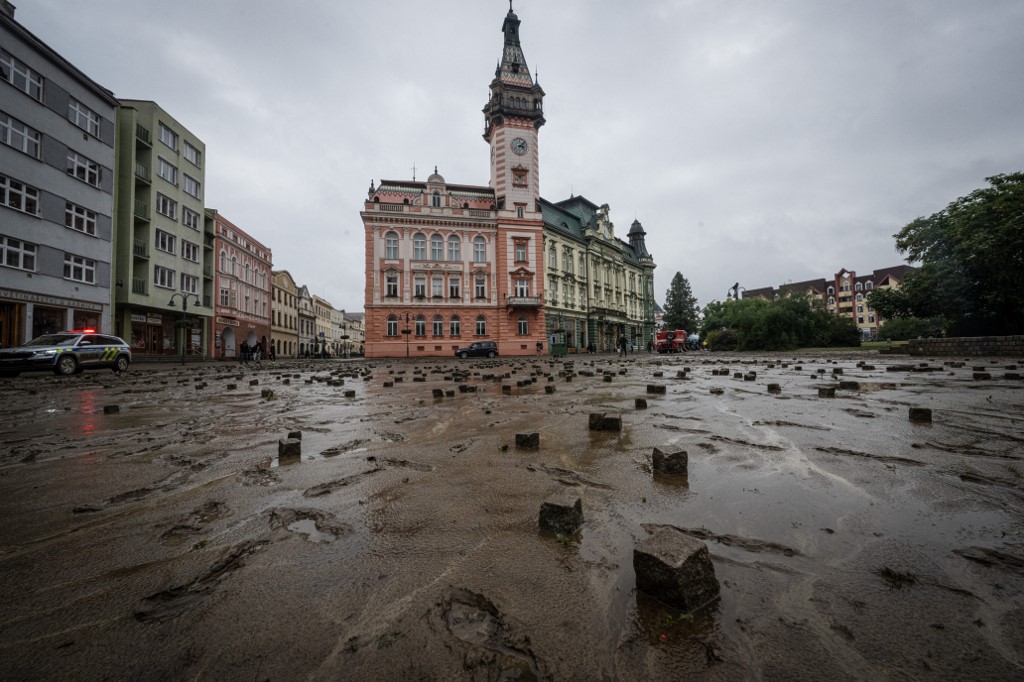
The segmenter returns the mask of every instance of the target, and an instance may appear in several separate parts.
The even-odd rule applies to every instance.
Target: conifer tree
[[[686,278],[678,271],[674,276],[666,295],[663,320],[666,329],[681,329],[693,332],[698,328],[698,320],[697,299],[693,296],[690,284]]]

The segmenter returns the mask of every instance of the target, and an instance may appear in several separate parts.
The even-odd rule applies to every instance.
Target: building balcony
[[[149,168],[144,164],[136,161],[135,168],[135,175],[136,179],[145,183],[150,184],[151,182],[151,177]]]
[[[509,296],[507,299],[507,304],[509,308],[518,309],[533,309],[541,307],[541,296]]]
[[[146,280],[141,278],[133,278],[132,283],[132,293],[135,294],[145,295],[149,292],[147,292]]]
[[[203,266],[203,273],[204,277],[211,278],[213,277],[213,266],[208,264]]]
[[[150,147],[152,146],[151,138],[151,134],[149,130],[140,124],[136,123],[136,139],[141,142]]]
[[[147,223],[150,219],[149,207],[146,202],[136,199],[134,203],[134,208],[133,213],[136,218],[147,221]]]
[[[137,239],[133,239],[133,256],[143,259],[149,259],[148,245],[145,241]]]

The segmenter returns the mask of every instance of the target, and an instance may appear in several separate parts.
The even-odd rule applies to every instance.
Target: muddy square
[[[69,377],[25,376],[0,382],[0,677],[6,680],[100,679],[305,680],[1003,680],[1024,678],[1024,382],[1014,361],[803,352],[786,354],[603,355],[514,359],[280,362],[255,369],[223,364],[140,366],[120,375],[104,371]],[[688,613],[637,590],[633,548],[666,527],[706,543],[720,589],[718,600]],[[540,506],[555,495],[580,499],[584,521],[576,533],[548,533],[538,528]],[[665,446],[688,453],[687,475],[654,473],[651,452]],[[592,414],[621,418],[621,429],[591,430]],[[537,434],[537,447],[517,446],[517,436]]]

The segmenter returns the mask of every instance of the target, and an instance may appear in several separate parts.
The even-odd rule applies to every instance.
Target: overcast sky
[[[597,204],[609,203],[616,233],[623,240],[635,217],[643,223],[656,264],[655,291],[660,303],[676,271],[687,277],[701,305],[723,297],[735,281],[749,289],[829,276],[844,267],[862,273],[903,263],[892,237],[902,226],[985,184],[984,177],[1024,169],[1024,2],[1017,0],[514,0],[526,60],[547,93],[540,143],[541,195],[555,202],[580,193]],[[361,312],[364,301],[364,236],[359,214],[371,179],[412,179],[424,180],[435,165],[450,183],[487,185],[490,164],[481,111],[500,55],[507,0],[16,0],[18,21],[118,97],[154,100],[207,145],[205,201],[273,250],[274,265],[342,309]]]

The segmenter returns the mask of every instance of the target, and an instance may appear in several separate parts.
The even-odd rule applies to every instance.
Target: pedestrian
[[[269,358],[272,362],[276,360],[276,347],[274,342],[271,342],[270,347],[270,353]]]
[[[622,357],[626,357],[628,348],[628,341],[624,335],[621,335],[618,344],[620,352]]]
[[[249,350],[248,345],[246,341],[242,341],[240,345],[239,354],[239,362],[246,362]]]

